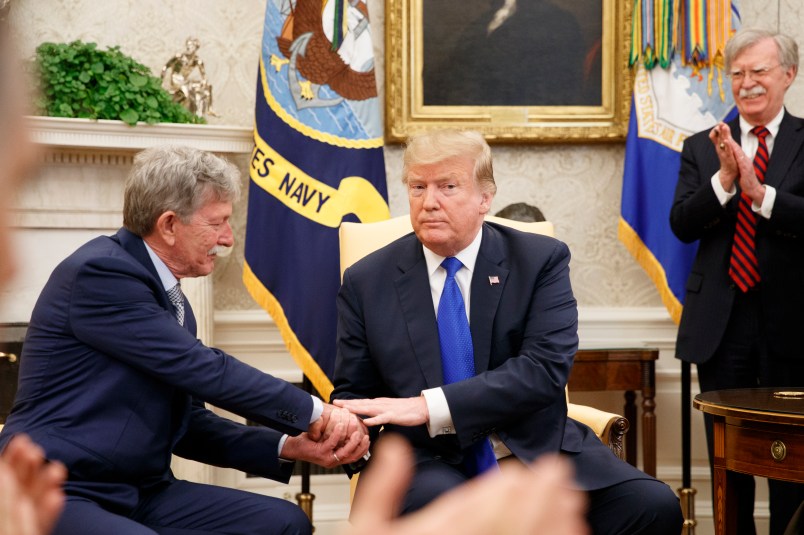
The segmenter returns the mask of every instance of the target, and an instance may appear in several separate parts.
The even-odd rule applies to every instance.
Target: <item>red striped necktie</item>
[[[760,276],[755,248],[755,238],[758,215],[752,208],[752,200],[742,191],[738,205],[737,221],[732,249],[729,273],[730,277],[743,293],[760,283]],[[758,147],[753,161],[754,171],[760,183],[764,183],[765,175],[769,161],[769,155],[766,138],[769,133],[768,129],[763,126],[757,126],[750,131],[758,137]]]

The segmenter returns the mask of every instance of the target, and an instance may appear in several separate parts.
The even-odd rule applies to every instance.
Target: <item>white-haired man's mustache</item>
[[[217,245],[208,250],[208,255],[215,256],[220,256],[225,257],[232,253],[232,247],[228,247]]]
[[[765,88],[761,86],[756,86],[749,89],[740,89],[739,96],[741,98],[764,95],[767,92]]]

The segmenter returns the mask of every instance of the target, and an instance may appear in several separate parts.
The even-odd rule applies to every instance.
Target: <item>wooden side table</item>
[[[736,498],[729,473],[736,472],[775,479],[804,483],[804,388],[776,387],[712,391],[699,394],[694,398],[693,407],[713,416],[714,456],[714,495],[715,531],[716,535],[736,533]]]
[[[656,477],[656,426],[655,405],[655,363],[659,355],[658,349],[597,349],[595,350],[579,350],[576,354],[568,385],[570,393],[574,391],[600,391],[621,390],[625,391],[624,415],[632,425],[633,432],[626,433],[626,461],[633,465],[637,466],[637,416],[635,402],[635,391],[640,389],[642,397],[643,470],[651,476]]]

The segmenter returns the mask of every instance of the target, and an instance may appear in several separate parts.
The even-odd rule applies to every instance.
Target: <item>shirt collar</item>
[[[785,113],[784,106],[780,111],[768,124],[764,125],[768,130],[771,137],[775,138],[778,132],[780,125]],[[752,131],[753,126],[741,116],[739,118],[741,133],[741,135],[746,135]]]
[[[482,225],[475,238],[466,248],[454,255],[462,263],[464,267],[468,269],[470,273],[473,272],[482,239]],[[423,251],[427,265],[428,275],[431,276],[439,268],[446,257],[439,255],[423,246]]]
[[[179,281],[172,273],[167,266],[150,247],[143,239],[143,242],[151,260],[153,263],[159,276],[161,282],[165,290],[169,290],[175,286]]]

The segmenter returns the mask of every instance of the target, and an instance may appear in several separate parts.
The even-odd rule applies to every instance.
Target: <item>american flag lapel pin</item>
[[[491,285],[499,284],[499,277],[495,275],[493,276],[489,276],[488,278],[490,286]]]

